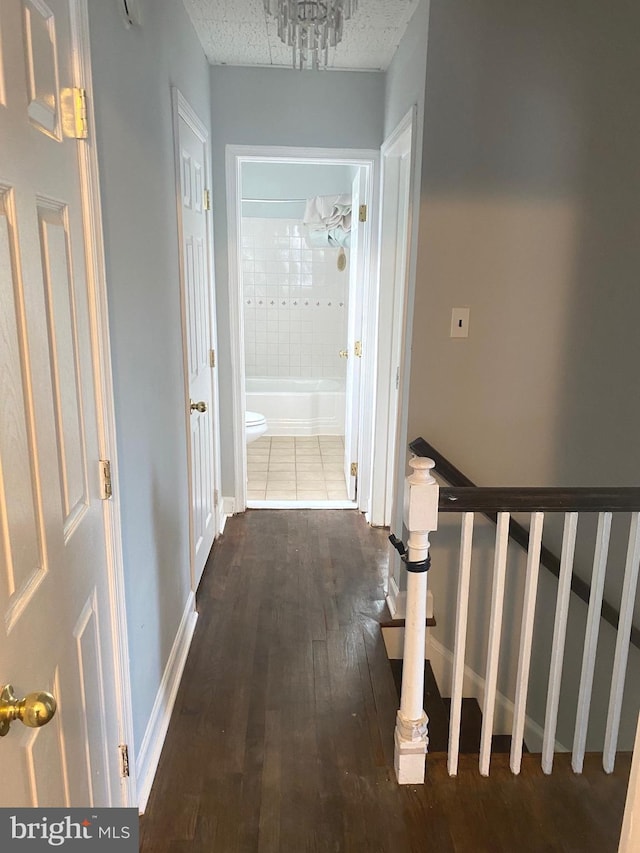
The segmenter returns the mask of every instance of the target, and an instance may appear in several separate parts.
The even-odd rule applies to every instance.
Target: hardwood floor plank
[[[200,615],[147,810],[141,821],[141,853],[345,853],[480,853],[534,853],[570,850],[574,853],[615,853],[630,763],[621,755],[614,776],[605,776],[596,759],[586,756],[583,776],[573,776],[566,756],[557,756],[553,777],[542,776],[538,756],[524,755],[521,776],[511,776],[507,756],[493,755],[489,780],[479,776],[476,755],[461,755],[459,776],[449,778],[444,755],[429,754],[425,785],[398,787],[393,770],[393,734],[398,701],[378,622],[388,617],[383,594],[387,553],[386,531],[370,529],[357,511],[282,511],[260,510],[229,519],[209,561],[197,597]]]

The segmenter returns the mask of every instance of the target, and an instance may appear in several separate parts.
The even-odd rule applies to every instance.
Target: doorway
[[[215,538],[220,531],[219,482],[220,471],[219,452],[219,410],[217,376],[215,371],[216,329],[213,294],[213,239],[211,231],[209,193],[209,140],[205,125],[179,90],[174,87],[172,93],[176,191],[181,279],[181,318],[183,338],[183,365],[185,381],[185,412],[190,503],[190,554],[192,591],[197,589]]]
[[[249,507],[367,508],[371,458],[372,393],[367,394],[373,372],[367,356],[368,307],[377,297],[371,281],[374,196],[377,152],[348,152],[228,147],[227,154],[230,278],[235,429],[236,511]],[[312,214],[336,203],[348,228],[314,229]]]
[[[132,806],[136,800],[134,777],[123,771],[133,733],[117,475],[117,466],[96,145],[88,129],[94,129],[87,0],[21,4],[15,0],[2,5],[4,62],[10,69],[27,68],[27,74],[8,75],[0,115],[0,136],[3,141],[3,172],[0,184],[0,353],[3,407],[0,416],[0,608],[4,632],[0,648],[0,684],[5,702],[12,703],[34,690],[53,694],[37,701],[30,729],[10,716],[0,731],[7,779],[0,792],[1,808]],[[69,126],[67,92],[77,97],[87,89],[85,121]]]

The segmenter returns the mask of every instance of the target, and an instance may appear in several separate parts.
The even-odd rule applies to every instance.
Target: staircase
[[[430,662],[426,659],[424,675],[424,709],[429,721],[429,739],[428,754],[447,753],[448,747],[451,700],[441,696]],[[464,755],[478,755],[480,748],[482,725],[482,713],[479,703],[475,698],[465,697],[462,702],[459,754]],[[493,735],[491,749],[492,754],[509,754],[511,749],[511,735]],[[401,691],[403,663],[401,659],[389,659],[399,702]],[[525,744],[522,752],[528,752]]]
[[[396,717],[394,766],[399,784],[418,784],[425,780],[425,755],[447,751],[448,774],[456,777],[460,754],[477,753],[480,776],[489,776],[492,754],[508,751],[511,774],[520,775],[526,739],[540,754],[539,763],[544,776],[550,775],[561,743],[556,740],[563,683],[565,652],[582,644],[580,674],[563,708],[565,733],[568,715],[573,717],[571,768],[577,776],[583,772],[592,704],[597,703],[603,732],[590,740],[600,753],[603,772],[610,775],[615,767],[626,686],[630,701],[626,705],[625,745],[637,716],[638,689],[637,668],[627,666],[640,641],[633,618],[640,567],[640,487],[478,488],[440,456],[446,479],[464,481],[462,486],[441,487],[432,474],[434,460],[422,454],[409,460],[411,471],[405,482],[403,542],[393,534],[389,537],[407,571],[403,663],[392,663],[396,684],[401,684],[399,710]],[[443,536],[434,569],[444,624],[439,634],[452,642],[447,647],[433,639],[434,662],[439,681],[452,696],[449,705],[440,695],[430,666],[425,667],[427,573],[431,566],[431,535]],[[614,515],[618,517],[614,531],[621,547],[613,553],[621,584],[619,612],[604,596]],[[544,619],[537,623],[548,647],[533,647],[539,587],[546,592]],[[574,572],[577,536],[583,529],[580,569],[593,563],[590,583]],[[597,683],[596,658],[605,640],[609,643],[606,672]],[[475,527],[475,514],[482,514],[496,525],[493,540]],[[570,605],[579,599],[583,629],[569,624]],[[532,694],[538,717],[527,715],[532,666],[537,693]],[[542,542],[548,529],[550,543],[562,544],[558,556]],[[411,443],[413,452],[433,449],[421,439]],[[601,622],[615,628],[615,636],[601,637]],[[551,582],[539,577],[544,567],[555,577]],[[463,698],[463,694],[481,696],[482,711],[475,700]],[[459,517],[459,537],[448,518]],[[507,681],[504,677],[506,659],[513,665]],[[528,525],[512,518],[528,514]],[[555,595],[553,631],[549,621]],[[495,738],[495,729],[512,734]],[[395,618],[399,609],[389,606]],[[441,580],[446,571],[448,586]]]

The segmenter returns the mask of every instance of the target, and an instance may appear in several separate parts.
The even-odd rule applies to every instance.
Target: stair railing
[[[412,474],[406,480],[404,521],[409,533],[409,545],[419,535],[428,555],[428,533],[437,529],[437,518],[426,507],[436,500],[440,512],[462,514],[451,698],[448,768],[450,775],[457,774],[475,512],[481,512],[497,522],[496,532],[479,761],[480,774],[489,775],[499,665],[509,538],[511,534],[527,551],[509,766],[515,775],[520,772],[523,749],[539,567],[551,563],[558,585],[547,694],[541,766],[545,774],[552,772],[570,596],[573,591],[588,603],[588,609],[572,750],[572,769],[579,774],[583,768],[601,617],[617,627],[617,632],[603,752],[603,768],[608,774],[614,771],[630,642],[638,637],[632,623],[640,563],[640,488],[483,488],[472,485],[438,488],[429,472],[436,466],[432,459],[424,458],[411,459]],[[401,705],[396,726],[396,771],[399,782],[416,783],[424,780],[424,757],[428,742],[427,719],[419,728],[415,697],[419,690],[422,705],[425,618],[422,604],[426,599],[426,570],[419,583],[412,579],[410,550],[403,558],[408,564],[407,612]],[[610,605],[603,610],[603,595],[612,518],[613,512],[631,513],[620,614]],[[578,517],[581,512],[598,513],[598,521],[591,584],[577,583],[573,573]],[[557,558],[541,544],[546,512],[565,514],[561,558]],[[424,746],[422,764],[403,774],[403,755],[417,752],[417,742]],[[530,512],[530,530],[511,520],[512,512]],[[394,545],[402,551],[402,543],[391,536]],[[413,720],[416,725],[407,727],[406,720]],[[412,663],[407,669],[407,653]],[[417,441],[410,445],[415,452]]]

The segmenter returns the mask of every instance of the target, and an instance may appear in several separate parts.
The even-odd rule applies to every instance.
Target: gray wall
[[[242,197],[250,199],[303,199],[288,204],[282,203],[243,203],[243,216],[270,218],[303,218],[307,199],[322,195],[351,194],[354,174],[354,169],[346,165],[326,165],[318,164],[247,162],[242,166]]]
[[[414,13],[385,76],[385,96],[384,137],[388,137],[413,105],[418,108],[418,123],[420,130],[420,145],[422,140],[422,128],[423,122],[429,15],[429,0],[421,0]]]
[[[533,6],[493,0],[432,0],[424,149],[420,265],[414,334],[410,435],[424,433],[471,477],[487,484],[637,483],[639,476],[640,395],[634,392],[640,344],[634,325],[640,309],[640,246],[637,211],[640,182],[636,144],[640,129],[636,81],[640,59],[631,31],[640,24],[640,10],[633,3],[619,2],[614,16],[597,2],[543,0]],[[470,339],[449,339],[451,307],[471,306]]]
[[[188,501],[175,184],[170,85],[177,85],[207,125],[209,121],[209,68],[181,3],[143,3],[143,27],[125,30],[116,3],[90,3],[90,17],[97,128],[103,206],[117,428],[135,741],[139,748],[190,589],[188,525]]]
[[[622,485],[640,481],[640,395],[637,391],[640,338],[635,327],[640,313],[640,230],[638,226],[640,106],[637,93],[640,58],[635,35],[640,24],[640,8],[624,0],[607,9],[594,0],[542,0],[534,5],[495,0],[431,0],[418,275],[413,334],[409,437],[424,435],[470,477],[481,484]],[[549,639],[554,583],[541,582],[537,656]],[[624,546],[614,543],[606,594],[614,604],[618,602]],[[575,605],[569,642],[574,654],[568,669],[579,671],[583,628],[582,605]],[[469,339],[449,339],[451,309],[459,305],[471,308]],[[611,643],[600,657],[596,694],[608,692]],[[591,571],[590,532],[587,528],[577,567],[587,577]],[[433,570],[429,578],[444,597],[444,583]],[[551,530],[551,543],[559,547],[557,530]],[[638,654],[629,665],[637,670]]]
[[[384,73],[292,71],[288,70],[215,66],[210,68],[213,157],[213,199],[216,264],[220,400],[221,410],[222,488],[224,496],[235,492],[232,447],[233,434],[229,321],[225,149],[227,145],[277,146],[378,149],[383,139],[384,103]]]

